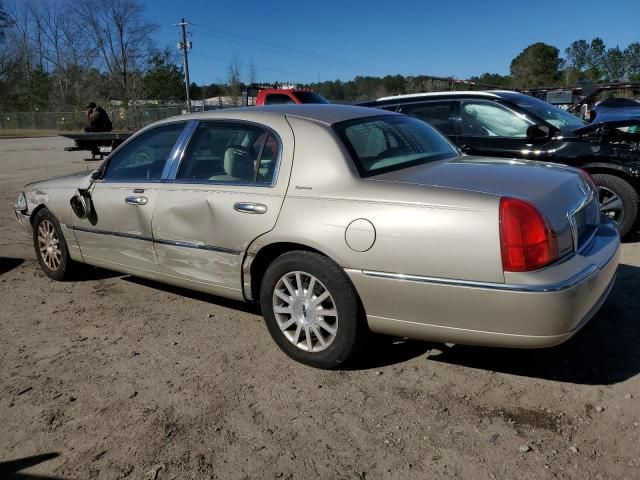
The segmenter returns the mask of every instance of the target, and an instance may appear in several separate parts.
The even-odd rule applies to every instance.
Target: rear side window
[[[265,100],[265,105],[291,104],[295,103],[292,98],[285,94],[267,94]]]
[[[360,175],[366,177],[429,162],[458,156],[458,151],[441,134],[424,122],[411,117],[394,115],[362,118],[339,123],[334,125],[334,129],[348,150]]]
[[[445,135],[456,135],[454,124],[456,102],[430,102],[432,103],[401,105],[398,111],[425,121]]]
[[[140,134],[125,145],[109,160],[104,177],[105,180],[123,181],[127,180],[144,181],[155,181],[160,179],[166,162],[172,150],[174,145],[184,128],[185,122],[165,125],[154,128]]]
[[[189,144],[175,179],[186,181],[221,183],[252,183],[266,185],[273,182],[276,171],[279,145],[274,135],[268,131],[257,126],[240,123],[224,122],[205,122],[199,126]]]

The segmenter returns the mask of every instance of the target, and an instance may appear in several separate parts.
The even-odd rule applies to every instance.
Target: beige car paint
[[[95,210],[93,215],[86,219],[72,218],[71,225],[67,225],[73,228],[78,242],[81,246],[83,256],[88,263],[93,260],[132,266],[136,268],[151,270],[155,269],[156,261],[153,245],[151,227],[152,210],[158,193],[158,184],[141,182],[129,183],[96,182],[91,190],[92,202]],[[143,205],[132,205],[125,202],[127,197],[141,197],[148,202]],[[81,230],[84,228],[98,229],[106,234],[91,233]],[[145,237],[149,240],[129,239],[124,235]],[[120,236],[111,235],[107,232],[119,232]]]
[[[235,119],[263,124],[279,134],[283,148],[279,174],[274,187],[177,183],[173,182],[111,186],[97,182],[93,190],[100,220],[91,227],[126,234],[122,237],[90,234],[69,228],[88,225],[73,215],[68,202],[78,187],[87,187],[89,176],[60,178],[34,184],[26,188],[29,214],[46,205],[61,222],[72,257],[93,264],[235,299],[252,298],[251,262],[268,246],[278,243],[296,244],[322,252],[345,269],[364,305],[371,329],[382,333],[461,343],[527,347],[553,345],[577,332],[604,300],[615,276],[619,251],[619,237],[604,223],[592,248],[536,272],[505,274],[502,270],[498,221],[499,193],[475,188],[497,165],[489,158],[471,174],[462,164],[439,172],[441,180],[450,175],[467,175],[453,185],[429,185],[427,171],[420,177],[402,178],[402,174],[361,179],[329,124],[351,118],[380,115],[380,111],[353,107],[319,106],[257,107],[195,114],[184,119]],[[536,182],[557,182],[549,195],[556,195],[546,211],[557,225],[576,194],[561,194],[572,177],[578,185],[579,175],[524,164],[510,171],[520,180],[536,168]],[[375,234],[369,248],[354,248],[347,243],[347,226],[361,219],[371,224]],[[240,213],[233,208],[236,202],[254,202],[267,206],[267,214]],[[136,188],[143,188],[150,202],[143,206],[126,205],[123,200]],[[544,287],[561,285],[556,290],[531,292],[517,286]],[[164,240],[212,248],[205,249],[163,244]],[[127,233],[152,237],[158,242],[127,238]],[[508,285],[519,287],[512,292],[494,286]],[[397,275],[388,279],[368,273]],[[438,279],[453,280],[450,284],[439,283]],[[20,222],[27,232],[29,222]],[[105,208],[118,212],[106,215]]]

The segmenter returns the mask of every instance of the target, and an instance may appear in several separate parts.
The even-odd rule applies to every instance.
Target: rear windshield
[[[320,95],[316,93],[312,92],[298,92],[298,91],[294,93],[296,97],[301,101],[299,102],[306,104],[306,103],[315,104],[326,104],[331,103]]]
[[[349,152],[360,175],[366,177],[401,169],[425,163],[458,156],[458,151],[439,133],[425,122],[411,117],[395,115],[362,118],[338,123],[332,126]]]

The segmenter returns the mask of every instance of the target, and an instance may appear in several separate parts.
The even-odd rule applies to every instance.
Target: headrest
[[[244,147],[231,146],[226,149],[224,156],[224,170],[227,175],[245,181],[250,181],[253,179],[254,169],[254,161],[250,153]]]

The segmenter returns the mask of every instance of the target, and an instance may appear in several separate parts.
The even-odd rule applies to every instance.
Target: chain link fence
[[[88,124],[85,111],[75,112],[47,112],[35,111],[33,112],[0,112],[0,129],[23,130],[54,130],[69,131],[80,130]],[[109,108],[108,113],[112,121],[114,130],[136,130],[155,121],[182,114],[186,109],[182,106],[147,108],[142,107],[128,108]]]

